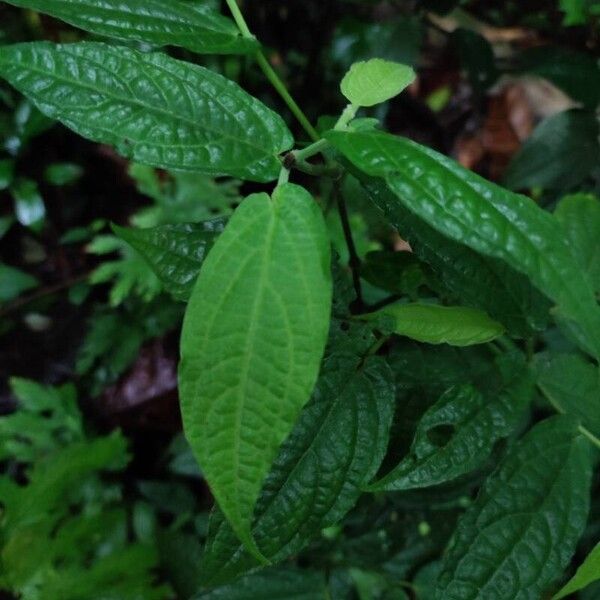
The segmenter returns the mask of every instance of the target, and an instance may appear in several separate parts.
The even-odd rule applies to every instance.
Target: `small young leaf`
[[[83,169],[79,165],[72,163],[54,163],[47,167],[44,172],[44,178],[47,183],[56,186],[64,186],[75,182],[83,175]]]
[[[539,290],[556,302],[561,323],[584,350],[600,359],[600,311],[591,285],[571,253],[560,226],[552,215],[541,209],[529,198],[504,190],[462,167],[447,157],[407,139],[384,133],[331,131],[325,137],[356,166],[371,176],[383,177],[399,202],[442,234],[484,255],[501,260],[530,278]]]
[[[456,346],[466,346],[488,342],[503,334],[505,330],[501,324],[493,320],[485,313],[479,310],[467,307],[438,305],[417,303],[395,303],[376,312],[361,316],[361,318],[376,319],[382,317],[389,317],[393,327],[393,332],[419,341],[434,344],[445,343]]]
[[[304,409],[293,431],[282,447],[267,478],[255,511],[254,539],[262,554],[276,563],[300,551],[308,541],[323,529],[335,525],[357,501],[362,487],[376,472],[385,454],[395,401],[393,375],[381,357],[371,357],[358,369],[361,357],[344,354],[334,354],[325,360],[311,401]],[[226,581],[258,565],[257,561],[242,548],[231,528],[218,512],[211,516],[209,536],[201,570],[206,584],[212,585]]]
[[[600,542],[593,549],[580,566],[575,574],[558,593],[553,596],[551,600],[559,600],[584,588],[593,582],[600,579]]]
[[[574,194],[562,198],[558,204],[554,214],[563,227],[572,251],[582,267],[589,276],[596,292],[600,292],[600,256],[598,240],[600,240],[600,199],[592,194]]]
[[[491,454],[495,442],[511,434],[521,421],[532,397],[533,387],[531,378],[525,365],[511,358],[505,358],[502,365],[507,377],[506,386],[485,395],[471,384],[452,387],[423,415],[417,427],[415,438],[408,456],[388,474],[368,487],[369,491],[392,491],[426,487],[445,483],[473,470],[483,464]]]
[[[354,63],[344,77],[341,83],[341,90],[343,94],[353,105],[367,107],[373,106],[389,100],[400,93],[415,80],[415,73],[411,67],[382,59],[376,58],[371,60]]]
[[[204,259],[220,233],[222,232],[226,222],[222,217],[199,223],[164,225],[147,229],[124,228],[113,225],[113,229],[118,236],[128,243],[144,257],[167,291],[177,300],[186,301],[188,300]]]
[[[475,598],[493,598],[497,600],[525,600],[541,598],[544,592],[557,578],[568,563],[586,523],[590,501],[591,465],[588,442],[578,432],[576,423],[567,417],[557,416],[536,425],[510,452],[494,474],[484,484],[477,499],[460,520],[453,538],[446,552],[437,585],[436,600],[465,600]]]
[[[252,52],[258,46],[255,40],[242,37],[234,23],[206,6],[174,0],[128,0],[125,5],[122,0],[77,0],[5,0],[8,4],[45,13],[75,26],[93,33],[119,39],[145,42],[159,46],[169,45],[182,47],[197,53],[216,53],[223,54]]]
[[[212,175],[226,174],[256,181],[269,181],[277,178],[281,166],[276,155],[292,147],[292,137],[282,119],[231,81],[202,67],[180,61],[159,53],[142,53],[131,49],[98,43],[80,43],[64,45],[37,42],[0,47],[0,75],[34,102],[44,114],[60,121],[80,135],[98,142],[114,145],[122,155],[153,166],[194,171]]]
[[[241,578],[234,583],[227,585],[193,596],[192,600],[256,600],[260,599],[303,600],[327,600],[329,597],[322,572],[287,568],[273,568]]]
[[[576,418],[596,435],[600,437],[600,372],[598,367],[577,354],[553,354],[548,352],[536,355],[535,365],[537,373],[537,384],[556,409]]]
[[[290,432],[315,383],[327,336],[332,290],[330,267],[330,249],[322,213],[312,197],[301,187],[291,184],[277,187],[272,198],[263,193],[249,196],[236,211],[204,262],[185,315],[181,341],[180,396],[185,432],[219,506],[246,547],[260,557],[251,536],[252,513],[264,479],[281,444]]]
[[[36,278],[23,271],[0,262],[0,303],[6,302],[12,300],[24,292],[38,286],[39,282]]]

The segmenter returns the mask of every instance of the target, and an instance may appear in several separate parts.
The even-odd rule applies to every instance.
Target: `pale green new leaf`
[[[373,106],[389,100],[400,93],[415,80],[416,75],[413,69],[409,66],[377,58],[354,63],[344,77],[341,83],[341,90],[343,94],[353,105],[367,107]]]
[[[560,226],[552,215],[541,209],[529,198],[510,192],[491,183],[437,152],[404,138],[384,133],[329,131],[326,138],[357,167],[370,175],[384,178],[399,202],[442,234],[484,255],[499,259],[530,278],[533,284],[556,303],[561,323],[585,350],[600,358],[600,311],[591,285],[570,250]]]
[[[131,49],[98,43],[82,43],[63,45],[38,42],[0,47],[0,75],[34,102],[45,115],[58,120],[79,134],[94,141],[113,145],[125,157],[157,167],[196,171],[212,175],[230,175],[257,181],[269,181],[277,178],[280,166],[277,155],[291,147],[292,137],[282,119],[231,81],[202,67],[180,61],[159,53],[142,53]]]
[[[596,292],[600,292],[600,199],[593,194],[572,194],[561,199],[556,208],[554,215],[562,225],[573,253],[582,267],[589,276]]]
[[[216,53],[223,54],[251,52],[257,48],[257,41],[242,37],[234,23],[206,6],[174,0],[129,0],[125,3],[121,0],[4,0],[9,4],[42,12],[93,33],[119,39],[145,42],[158,46],[170,45],[182,47],[197,53]]]
[[[455,534],[445,554],[435,596],[436,600],[538,600],[568,564],[586,523],[589,507],[591,468],[589,444],[578,432],[576,422],[564,416],[556,416],[539,423],[512,449],[493,475],[485,482],[475,502],[459,521]]]
[[[360,368],[361,357],[348,354],[334,354],[326,359],[310,403],[304,408],[294,429],[282,447],[267,478],[255,511],[253,537],[262,554],[274,562],[279,562],[298,552],[324,528],[335,525],[357,501],[362,487],[375,475],[386,451],[395,402],[393,374],[383,359],[371,356]],[[229,525],[217,511],[211,517],[209,536],[201,569],[204,583],[209,585],[224,582],[258,565],[258,561],[242,548]]]
[[[505,330],[501,324],[495,321],[482,311],[473,308],[457,306],[446,306],[418,303],[396,303],[385,307],[376,312],[361,316],[361,318],[376,319],[383,317],[388,317],[394,333],[427,343],[436,344],[446,343],[455,346],[466,346],[488,342],[503,334]]]
[[[192,600],[257,600],[261,599],[278,600],[330,600],[322,572],[287,568],[277,568],[267,570],[241,578],[233,583],[193,596]]]
[[[533,387],[532,379],[525,365],[509,356],[504,356],[500,365],[505,373],[506,383],[501,389],[484,394],[471,384],[458,385],[451,388],[425,413],[419,422],[409,455],[389,473],[368,487],[370,491],[393,491],[427,487],[444,483],[476,469],[488,459],[496,442],[512,433],[522,420],[532,397]]]
[[[600,436],[600,371],[596,365],[586,360],[583,356],[575,354],[556,354],[546,352],[536,355],[535,366],[537,374],[537,384],[554,408],[577,419],[596,436]]]
[[[249,196],[236,211],[204,262],[187,308],[182,332],[180,374],[180,396],[185,432],[219,506],[244,544],[260,557],[251,536],[252,513],[263,482],[281,444],[290,432],[315,383],[327,336],[332,292],[329,243],[321,211],[312,197],[301,187],[291,184],[277,187],[272,198],[263,193]]]
[[[162,284],[165,290],[178,300],[184,301],[188,300],[204,259],[214,242],[225,226],[226,220],[222,218],[216,218],[205,222],[157,226],[149,229],[126,228],[113,226],[115,233],[122,239],[128,243],[144,257]]]
[[[558,593],[553,596],[552,600],[559,600],[582,589],[595,581],[600,580],[600,542],[592,550],[585,560],[580,566],[575,574]]]

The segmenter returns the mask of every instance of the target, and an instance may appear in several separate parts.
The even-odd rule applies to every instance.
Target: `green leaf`
[[[46,211],[43,199],[39,191],[37,183],[30,179],[25,178],[17,179],[12,185],[10,190],[14,200],[14,209],[17,220],[21,225],[35,229],[42,226]]]
[[[385,454],[395,401],[393,373],[380,357],[371,357],[358,369],[362,358],[345,353],[331,355],[325,361],[311,401],[304,409],[294,429],[282,447],[267,478],[255,511],[254,539],[262,554],[274,562],[279,562],[298,552],[324,528],[335,525],[357,501],[362,487],[374,476]],[[204,583],[211,585],[226,581],[256,566],[258,561],[242,548],[228,523],[217,513],[212,515],[209,536],[201,570],[204,574]]]
[[[598,141],[599,128],[593,111],[571,110],[556,114],[542,121],[511,160],[504,176],[504,184],[509,188],[515,190],[540,186],[544,188],[566,190],[576,186],[586,179],[594,168],[600,163],[600,145]]]
[[[483,93],[497,80],[499,73],[496,67],[493,49],[490,43],[480,34],[471,30],[460,27],[452,33],[452,39],[457,49],[461,64],[468,76],[470,84],[475,91],[479,93]]]
[[[50,184],[56,186],[63,186],[76,182],[83,174],[83,168],[76,164],[72,163],[54,163],[47,167],[44,172],[44,179]]]
[[[545,297],[534,288],[526,277],[499,260],[484,256],[465,246],[446,237],[406,208],[380,179],[363,177],[363,183],[372,200],[398,230],[401,236],[409,242],[415,254],[430,266],[439,280],[448,290],[450,299],[454,298],[463,304],[484,310],[493,318],[507,327],[511,334],[527,337],[546,328],[549,317],[549,304]]]
[[[442,484],[474,470],[486,462],[491,454],[495,443],[513,432],[522,420],[532,397],[533,381],[524,363],[506,355],[501,362],[501,367],[506,373],[506,384],[500,389],[484,394],[471,384],[456,385],[445,392],[435,404],[426,411],[418,424],[415,437],[408,456],[388,474],[368,487],[369,491],[392,491],[426,487]]]
[[[371,60],[354,63],[344,77],[341,83],[341,92],[353,105],[367,107],[373,106],[389,100],[400,93],[414,81],[416,76],[414,70],[409,66],[377,58]]]
[[[177,300],[186,301],[188,300],[204,259],[218,236],[223,230],[226,220],[221,217],[199,223],[192,223],[160,226],[148,229],[123,228],[113,225],[113,230],[120,238],[128,243],[144,257],[162,284],[165,290]]]
[[[576,424],[567,417],[557,416],[537,424],[510,452],[494,474],[485,482],[476,500],[460,520],[453,538],[445,555],[435,597],[439,600],[464,600],[476,598],[493,598],[497,600],[526,600],[543,597],[543,593],[557,578],[569,562],[586,523],[589,506],[591,471],[588,442],[578,434]]]
[[[488,342],[503,334],[505,330],[501,324],[493,320],[485,313],[476,309],[458,306],[444,306],[431,304],[413,303],[408,304],[399,302],[385,307],[375,312],[360,316],[360,318],[375,319],[388,316],[394,333],[419,341],[434,344],[445,343],[456,346],[466,346]]]
[[[272,198],[263,193],[249,196],[236,211],[204,262],[187,309],[182,332],[180,374],[180,396],[185,432],[218,504],[247,548],[260,557],[251,536],[252,513],[264,479],[281,444],[290,432],[315,383],[327,336],[332,291],[329,244],[321,211],[312,197],[301,187],[291,184],[277,187]]]
[[[6,302],[14,299],[24,292],[36,287],[40,284],[37,279],[21,270],[10,266],[0,262],[0,302]]]
[[[600,312],[592,287],[571,253],[560,226],[553,216],[541,209],[529,198],[504,190],[462,167],[449,158],[409,140],[383,133],[329,131],[325,137],[357,167],[369,175],[383,177],[399,202],[443,235],[482,254],[502,261],[528,277],[537,288],[556,303],[561,323],[585,350],[600,358]]]
[[[194,596],[192,600],[255,600],[259,599],[304,600],[329,600],[323,573],[304,569],[277,568],[250,575],[238,580],[234,583],[217,588]]]
[[[159,53],[142,53],[131,49],[98,43],[82,43],[61,45],[39,42],[0,47],[0,75],[34,102],[44,114],[60,121],[80,135],[97,142],[113,144],[123,156],[154,166],[195,171],[213,175],[227,174],[256,181],[269,181],[276,178],[280,169],[278,154],[290,148],[293,140],[282,119],[231,81],[202,67],[179,61]]]
[[[256,40],[243,38],[233,22],[206,6],[174,0],[128,0],[126,4],[118,0],[29,0],[5,0],[8,4],[41,12],[93,33],[124,40],[132,40],[149,43],[158,46],[173,45],[202,54],[211,53],[227,54],[236,53],[247,53],[257,49],[258,45]]]
[[[559,600],[582,589],[591,583],[600,579],[600,543],[597,544],[577,570],[575,574],[559,592],[552,597],[552,600]]]
[[[558,204],[554,214],[563,227],[572,251],[581,266],[589,276],[592,284],[596,292],[600,292],[600,246],[597,242],[600,238],[600,199],[592,194],[574,194],[562,198]]]
[[[595,435],[600,437],[600,372],[597,366],[588,361],[582,356],[575,354],[555,354],[547,352],[536,355],[535,365],[538,385],[545,395],[556,409],[577,419]]]
[[[14,175],[14,160],[10,159],[0,159],[0,191],[4,190],[8,188],[12,182]]]

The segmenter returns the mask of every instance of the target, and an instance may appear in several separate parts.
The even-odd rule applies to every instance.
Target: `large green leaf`
[[[499,260],[481,255],[468,247],[447,238],[401,204],[382,181],[364,176],[362,180],[365,188],[374,202],[410,244],[415,254],[432,268],[438,278],[452,295],[466,305],[482,309],[506,326],[511,334],[525,337],[544,329],[548,320],[549,303],[523,275]]]
[[[42,12],[93,33],[125,40],[135,40],[161,46],[168,45],[179,46],[198,53],[220,53],[224,54],[249,52],[257,48],[256,41],[241,36],[235,24],[206,6],[174,0],[129,0],[125,3],[121,0],[4,0],[9,4]]]
[[[184,301],[188,300],[204,259],[220,233],[222,232],[226,222],[225,218],[217,218],[199,223],[190,223],[159,226],[147,229],[127,228],[113,226],[113,230],[119,237],[127,242],[145,258],[163,285],[165,290],[178,300]]]
[[[484,484],[476,501],[462,517],[444,558],[436,595],[437,600],[470,600],[476,598],[500,600],[537,600],[559,576],[568,563],[586,523],[589,506],[591,471],[588,442],[577,431],[577,424],[567,417],[557,416],[538,424],[514,447],[496,471]]]
[[[600,145],[597,140],[600,132],[594,111],[570,110],[549,117],[540,123],[512,159],[504,175],[504,185],[515,190],[539,186],[545,188],[561,190],[567,190],[576,186],[586,179],[600,162]]]
[[[159,53],[142,53],[131,49],[98,43],[82,43],[63,45],[39,42],[0,47],[0,75],[34,102],[44,114],[60,121],[81,135],[95,141],[114,145],[121,154],[136,161],[159,167],[197,171],[212,175],[225,174],[258,181],[268,181],[276,178],[281,166],[276,155],[292,147],[292,137],[282,119],[231,81],[202,67],[179,61]]]
[[[506,384],[500,389],[484,394],[471,384],[458,385],[449,389],[421,418],[409,455],[386,476],[368,487],[370,491],[385,490],[403,490],[438,485],[454,479],[479,467],[489,458],[496,442],[512,433],[522,420],[532,396],[533,387],[531,378],[525,365],[511,357],[504,357],[500,365],[507,379]]]
[[[559,600],[582,589],[595,581],[600,580],[600,543],[597,544],[577,570],[575,574],[556,595],[552,596],[552,600]]]
[[[583,356],[575,354],[555,354],[547,352],[536,355],[535,365],[537,374],[537,384],[556,409],[576,418],[597,436],[600,436],[600,372],[597,366],[586,360]]]
[[[502,189],[462,167],[451,159],[407,139],[380,132],[353,132],[331,131],[325,135],[354,165],[368,174],[385,179],[396,200],[444,235],[482,254],[501,260],[527,276],[543,293],[556,302],[562,322],[585,350],[600,358],[600,311],[592,288],[571,252],[560,227],[552,215],[537,207],[531,199]]]
[[[563,227],[572,251],[582,267],[589,276],[595,291],[600,292],[600,229],[600,199],[594,195],[581,193],[566,196],[560,200],[554,214]]]
[[[311,401],[304,409],[292,433],[283,446],[266,481],[255,511],[254,539],[262,554],[274,562],[278,562],[295,553],[323,529],[337,523],[356,502],[363,486],[374,476],[385,454],[395,401],[393,373],[380,357],[371,357],[358,369],[361,359],[357,356],[334,354],[325,361]],[[257,565],[257,560],[243,549],[228,523],[218,513],[212,515],[209,539],[202,566],[205,582],[211,584],[223,582]]]
[[[493,320],[485,313],[479,310],[467,307],[455,306],[447,306],[419,303],[403,303],[399,302],[386,306],[378,311],[360,316],[367,319],[389,318],[390,327],[394,333],[419,341],[434,344],[445,343],[456,346],[466,346],[488,342],[503,334],[505,330],[501,324]]]
[[[272,198],[263,193],[249,196],[236,211],[204,262],[187,309],[182,332],[180,374],[180,396],[185,432],[219,506],[244,544],[260,557],[251,536],[252,514],[262,483],[281,444],[290,432],[315,383],[327,336],[332,292],[329,244],[321,211],[312,197],[300,186],[286,184],[276,188]]]
[[[223,586],[194,596],[192,600],[257,600],[261,599],[280,600],[328,600],[330,597],[327,591],[324,577],[322,572],[287,568],[277,568],[246,576],[232,584]]]

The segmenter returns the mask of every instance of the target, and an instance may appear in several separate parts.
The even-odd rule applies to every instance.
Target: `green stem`
[[[305,160],[317,154],[323,150],[328,147],[329,143],[326,139],[320,139],[301,150],[294,150],[293,152],[295,160],[300,161]]]
[[[287,183],[289,180],[290,170],[283,166],[280,172],[277,185],[281,185]]]
[[[352,104],[348,104],[342,113],[339,119],[333,128],[336,130],[342,130],[346,129],[349,122],[354,118],[359,107]]]
[[[255,54],[256,61],[266,77],[284,101],[292,113],[313,141],[320,139],[318,134],[294,99],[261,50],[258,50]],[[234,20],[243,36],[247,38],[254,39],[254,38],[237,4],[236,0],[226,0],[228,6]]]

